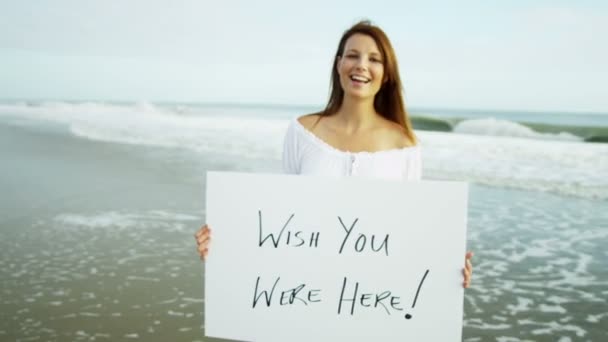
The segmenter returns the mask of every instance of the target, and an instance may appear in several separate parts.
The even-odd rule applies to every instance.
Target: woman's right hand
[[[205,261],[208,254],[209,245],[211,237],[211,231],[206,223],[199,229],[195,235],[195,239],[197,243],[197,249],[201,260]]]

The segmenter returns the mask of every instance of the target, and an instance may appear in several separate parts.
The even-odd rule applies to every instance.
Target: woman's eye
[[[377,63],[381,63],[381,60],[376,58],[371,58],[370,60],[373,62]]]
[[[359,56],[351,54],[346,56],[346,57],[350,59],[356,58]]]

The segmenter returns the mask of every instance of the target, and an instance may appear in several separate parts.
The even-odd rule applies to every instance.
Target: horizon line
[[[0,98],[0,103],[15,102],[32,102],[36,103],[47,102],[59,102],[79,104],[86,103],[132,104],[145,103],[160,105],[182,105],[205,106],[250,107],[292,108],[319,108],[320,111],[326,104],[297,103],[293,104],[265,102],[241,101],[201,101],[155,100],[109,99],[105,100],[101,99],[61,99],[39,98]],[[451,107],[439,106],[435,107],[431,106],[406,106],[407,112],[418,111],[437,111],[466,112],[472,112],[476,113],[483,112],[506,113],[511,113],[515,112],[532,114],[536,113],[573,114],[608,115],[608,111],[578,111],[566,110],[536,109],[511,108],[509,109]]]

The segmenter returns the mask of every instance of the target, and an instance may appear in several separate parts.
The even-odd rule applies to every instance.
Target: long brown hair
[[[341,86],[340,79],[337,69],[336,61],[343,55],[346,42],[353,34],[363,34],[373,38],[381,53],[384,67],[384,75],[383,84],[374,99],[374,109],[383,117],[398,124],[404,128],[404,132],[412,143],[416,143],[416,138],[413,132],[412,124],[406,111],[402,93],[403,89],[398,68],[396,56],[393,48],[386,34],[378,27],[367,20],[359,22],[344,32],[339,43],[332,65],[331,81],[330,88],[330,97],[326,106],[323,111],[319,113],[322,116],[329,116],[335,114],[341,106],[344,98],[344,91]]]

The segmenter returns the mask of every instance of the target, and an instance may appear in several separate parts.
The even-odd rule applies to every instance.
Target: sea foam
[[[0,105],[0,116],[62,124],[73,134],[86,139],[119,143],[190,150],[200,154],[219,155],[232,159],[245,170],[253,161],[271,161],[279,166],[284,134],[290,119],[297,114],[275,108],[210,106],[156,106],[150,103],[124,104],[49,102],[35,105],[27,104]],[[439,132],[417,131],[423,150],[424,178],[468,181],[486,185],[556,193],[564,195],[608,200],[608,144],[582,143],[579,138],[567,133],[559,134],[538,133],[520,124],[496,119],[465,120],[454,128],[458,134]]]

